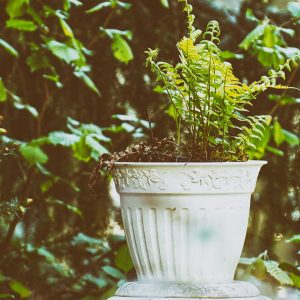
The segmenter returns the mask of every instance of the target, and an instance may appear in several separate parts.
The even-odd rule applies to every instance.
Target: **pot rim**
[[[113,164],[117,167],[139,167],[148,166],[163,167],[168,166],[168,167],[189,166],[255,166],[261,166],[267,164],[268,162],[264,160],[247,160],[249,161],[239,162],[116,162]]]

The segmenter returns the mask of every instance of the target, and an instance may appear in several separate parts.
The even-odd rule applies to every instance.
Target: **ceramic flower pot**
[[[250,206],[250,196],[254,190],[259,170],[266,161],[249,161],[248,162],[194,163],[117,163],[113,176],[117,190],[121,198],[121,207],[126,236],[130,251],[137,273],[139,282],[167,282],[205,284],[231,283],[242,251],[246,233]]]

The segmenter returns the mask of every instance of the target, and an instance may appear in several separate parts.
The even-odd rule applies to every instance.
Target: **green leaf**
[[[72,4],[76,6],[80,6],[84,4],[81,1],[77,0],[64,0],[63,4],[64,10],[68,11],[71,7],[71,3]]]
[[[99,11],[104,8],[109,7],[111,7],[111,1],[105,1],[86,11],[88,13],[93,13]]]
[[[15,57],[18,57],[19,55],[17,50],[4,40],[2,39],[0,39],[0,46],[1,46],[9,53]]]
[[[97,153],[96,159],[101,155],[105,153],[106,153],[110,152],[95,139],[91,136],[86,136],[85,142],[90,148],[96,152],[96,155]]]
[[[239,47],[245,50],[248,50],[251,44],[255,42],[255,41],[263,35],[265,29],[268,25],[269,24],[265,21],[261,24],[260,24],[251,31],[244,39],[240,44]]]
[[[121,62],[126,63],[126,64],[134,58],[132,51],[129,45],[126,40],[119,35],[115,35],[113,40],[112,47],[113,54],[117,60],[118,59]]]
[[[282,105],[299,104],[300,104],[300,98],[295,98],[290,96],[284,95],[280,95],[270,94],[268,98],[273,101],[275,101]]]
[[[123,244],[118,250],[115,259],[115,264],[118,268],[126,273],[133,269],[134,266],[131,258],[129,250],[127,244]]]
[[[126,276],[117,269],[113,267],[109,266],[103,266],[102,269],[104,272],[113,277],[119,279],[126,279]]]
[[[40,147],[36,146],[33,146],[29,144],[23,144],[19,149],[19,150],[21,154],[27,162],[31,165],[37,164],[37,163],[41,164],[45,164],[48,160],[48,156],[42,151]]]
[[[117,288],[117,286],[115,286],[111,288],[106,291],[105,292],[105,293],[101,295],[103,298],[104,299],[109,299],[115,295]],[[95,299],[90,299],[93,300],[97,300]],[[83,299],[81,300],[86,300],[84,299]]]
[[[169,8],[169,4],[168,0],[160,0],[161,4],[166,8]]]
[[[266,150],[268,150],[268,151],[277,155],[282,156],[284,155],[284,152],[283,151],[278,149],[271,146],[266,146]]]
[[[91,237],[87,235],[82,233],[78,233],[78,235],[74,237],[71,243],[73,246],[88,245],[92,245],[96,246],[98,245],[102,246],[103,244],[103,240]]]
[[[93,91],[99,96],[101,95],[100,91],[99,90],[96,86],[94,82],[92,80],[85,72],[81,71],[76,71],[75,70],[74,75],[79,78]]]
[[[107,29],[109,28],[99,27],[100,31],[104,33],[109,37],[114,40],[115,36],[124,36],[129,40],[133,39],[132,38],[132,31],[128,30],[109,29]]]
[[[284,140],[285,140],[285,136],[281,126],[279,122],[277,121],[279,120],[275,120],[273,126],[273,134],[274,140],[277,146],[281,145]]]
[[[9,0],[8,2],[7,0],[6,11],[10,18],[13,18],[18,17],[22,15],[24,11],[24,6],[27,4],[29,4],[30,0]]]
[[[15,296],[10,294],[4,293],[0,293],[0,299],[6,299],[4,300],[11,299],[15,299]]]
[[[287,273],[285,272],[280,268],[279,269],[278,263],[277,263],[273,261],[264,261],[264,262],[267,272],[281,284],[284,285],[293,285],[293,280],[289,277]]]
[[[3,82],[1,76],[0,78],[0,102],[5,102],[7,99],[7,94],[6,89]]]
[[[294,284],[293,284],[296,288],[300,289],[300,276],[293,273],[290,273],[290,277],[293,281]]]
[[[294,243],[300,243],[300,234],[296,234],[298,235],[295,235],[289,239],[287,240],[286,241],[286,242],[291,243],[291,242]]]
[[[269,25],[267,25],[264,31],[263,40],[265,46],[269,48],[273,48],[275,46],[277,42],[277,36],[275,34],[275,26]]]
[[[265,280],[267,274],[266,273],[265,261],[261,258],[257,258],[253,265],[254,269],[253,268],[253,273],[255,276],[256,277],[261,280]]]
[[[63,207],[73,213],[81,217],[82,217],[82,213],[81,210],[77,207],[73,205],[66,203],[63,201],[56,199],[50,199],[46,201],[48,202],[48,203],[57,205]]]
[[[226,51],[222,51],[220,54],[220,56],[223,60],[234,59],[243,59],[244,57],[244,55],[243,54],[239,54],[231,52],[232,51],[224,50]]]
[[[9,285],[11,289],[12,290],[20,296],[20,298],[29,298],[32,294],[33,293],[20,282],[15,280],[11,282],[10,283]]]
[[[66,44],[53,40],[51,40],[46,43],[48,47],[53,54],[54,55],[60,59],[65,61],[65,62],[69,64],[74,61],[78,60],[80,57],[80,56],[77,50],[66,45]]]
[[[259,22],[259,18],[258,20],[254,15],[253,10],[249,8],[246,9],[246,15],[245,13],[247,20],[257,22]]]
[[[60,78],[58,74],[43,74],[43,78],[44,78],[55,83],[56,87],[61,88],[63,87],[63,85],[60,81]]]
[[[72,145],[73,153],[74,151],[74,157],[81,161],[88,162],[91,158],[91,149],[87,144],[86,146],[85,138],[83,135],[78,142]]]
[[[112,0],[108,1],[106,1],[102,2],[94,7],[86,11],[86,13],[93,13],[102,10],[104,8],[110,7],[112,8],[119,7],[125,9],[130,9],[132,5],[130,4],[132,3],[127,3],[122,1]]]
[[[86,281],[90,282],[94,284],[100,289],[102,289],[108,285],[108,283],[105,279],[101,278],[98,278],[94,276],[91,274],[85,274],[81,279],[85,281]]]
[[[31,54],[26,60],[27,65],[30,67],[31,72],[34,72],[38,70],[43,68],[47,68],[51,67],[47,57],[37,52],[35,52]]]
[[[74,38],[73,30],[71,28],[68,24],[64,19],[60,18],[59,21],[62,29],[65,35],[66,36],[72,38]]]
[[[282,130],[283,132],[285,141],[289,144],[293,146],[299,145],[300,143],[300,138],[296,135],[291,132],[288,131],[284,129]]]
[[[13,99],[13,106],[17,109],[21,110],[25,110],[29,112],[33,117],[37,118],[38,116],[39,115],[37,109],[32,106],[28,104],[24,104],[21,99],[17,96],[16,95],[12,95]]]
[[[289,2],[287,7],[292,16],[296,18],[300,18],[300,3],[298,2]]]
[[[118,1],[113,1],[114,6],[117,6],[124,9],[128,9],[127,10],[131,8],[132,4],[130,3],[125,2],[121,1],[116,0]]]
[[[34,22],[26,20],[18,19],[11,19],[6,21],[6,27],[22,31],[35,31],[37,28],[36,24]]]
[[[53,145],[59,145],[67,147],[69,147],[74,144],[78,142],[80,139],[80,137],[74,134],[64,133],[66,132],[54,131],[56,132],[51,132],[48,137],[49,142]]]
[[[49,262],[54,262],[56,259],[54,255],[45,248],[44,247],[41,247],[37,248],[37,254],[43,257]]]

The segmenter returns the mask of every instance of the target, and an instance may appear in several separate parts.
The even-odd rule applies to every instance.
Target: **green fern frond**
[[[201,153],[203,160],[247,160],[247,150],[255,147],[255,143],[262,138],[266,127],[272,118],[268,116],[254,116],[244,117],[243,115],[252,104],[252,100],[260,93],[270,88],[281,89],[292,88],[278,83],[278,81],[286,78],[286,71],[290,71],[293,66],[300,61],[300,55],[287,60],[285,64],[281,65],[276,70],[270,70],[267,76],[262,76],[259,80],[249,84],[242,83],[235,75],[231,64],[225,61],[221,56],[221,51],[218,46],[221,32],[217,21],[210,21],[202,37],[201,31],[194,28],[194,17],[192,9],[187,0],[178,0],[184,4],[184,10],[187,14],[188,34],[177,43],[177,48],[179,52],[179,62],[174,65],[164,62],[157,61],[158,50],[148,50],[146,63],[156,75],[156,78],[164,88],[170,99],[176,124],[178,143],[187,145]]]
[[[271,116],[267,115],[260,115],[256,116],[250,116],[244,119],[244,123],[245,122],[249,124],[249,126],[242,126],[241,131],[236,137],[236,146],[239,147],[248,147],[253,149],[254,151],[256,148],[254,144],[253,145],[253,140],[260,140],[263,136],[265,128],[270,124],[271,120]]]
[[[219,24],[217,21],[213,20],[207,24],[206,32],[205,30],[204,37],[204,38],[208,37],[210,41],[216,44],[219,44],[220,42],[220,41],[219,37],[221,33],[220,30]]]
[[[178,46],[179,51],[182,51],[186,58],[190,60],[195,60],[199,58],[199,55],[197,47],[194,44],[193,40],[190,38],[188,38],[184,37],[181,41],[177,43],[177,48]]]

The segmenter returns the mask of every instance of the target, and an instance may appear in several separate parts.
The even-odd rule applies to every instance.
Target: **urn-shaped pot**
[[[121,200],[121,207],[126,237],[138,277],[139,282],[170,282],[204,284],[227,283],[232,282],[237,265],[243,248],[248,222],[251,194],[254,190],[259,170],[266,161],[250,161],[246,162],[198,163],[116,163],[113,177]]]

